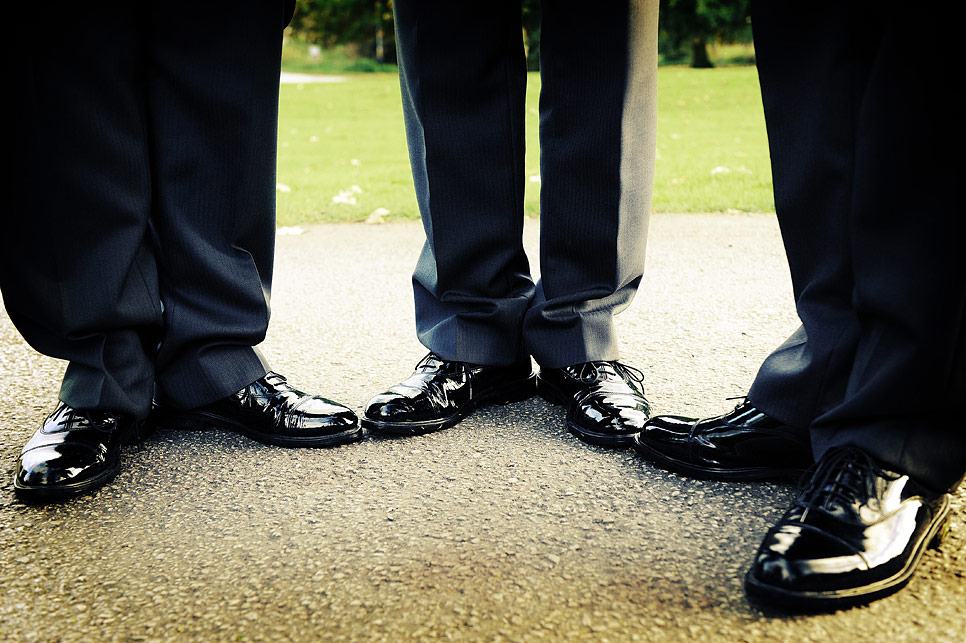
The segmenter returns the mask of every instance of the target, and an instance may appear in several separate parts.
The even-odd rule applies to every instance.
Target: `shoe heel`
[[[555,387],[543,380],[538,378],[536,382],[536,390],[539,396],[547,402],[553,405],[566,405],[570,401]]]
[[[950,532],[951,524],[951,516],[947,514],[939,528],[929,542],[927,547],[931,549],[939,549],[947,539]]]
[[[158,413],[155,423],[158,428],[173,430],[203,431],[214,427],[202,417],[196,417],[189,413],[174,411],[166,411]]]
[[[153,434],[157,430],[158,426],[156,412],[152,411],[145,420],[137,421],[130,432],[123,438],[122,443],[128,445],[132,444],[139,448],[141,443]]]

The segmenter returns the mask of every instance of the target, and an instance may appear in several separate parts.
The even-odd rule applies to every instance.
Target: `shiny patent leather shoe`
[[[657,416],[650,420],[634,441],[633,446],[639,454],[666,469],[695,478],[733,481],[799,477],[813,462],[812,454],[807,430],[795,429],[768,416],[746,401],[727,414],[703,420],[678,416]]]
[[[47,417],[43,425],[25,445],[17,463],[14,480],[14,491],[20,499],[31,502],[42,502],[69,498],[94,490],[112,479],[120,469],[120,449],[122,445],[143,436],[148,430],[133,417],[100,410],[77,410],[61,402],[56,410]]]
[[[568,406],[567,424],[568,430],[579,438],[591,443],[603,446],[622,446],[631,444],[634,438],[643,428],[649,417],[650,406],[644,395],[641,385],[643,374],[638,370],[615,361],[594,361],[558,369],[541,369],[538,378],[538,390],[541,396],[550,403]]]
[[[826,453],[793,505],[767,534],[745,579],[745,591],[751,599],[795,610],[831,610],[867,602],[897,591],[910,580],[927,546],[939,546],[948,528],[949,494],[931,492],[907,476],[883,469],[867,454],[855,447],[839,447]]]
[[[528,399],[535,394],[535,380],[529,360],[513,366],[481,366],[464,362],[443,360],[430,352],[417,365],[414,373],[407,379],[372,399],[363,412],[363,424],[368,428],[381,433],[404,435],[424,434],[453,426],[475,409],[485,404],[504,404]]]
[[[273,372],[269,373],[232,395],[207,405],[188,410],[177,410],[159,400],[156,409],[158,426],[176,429],[223,429],[239,433],[259,442],[282,447],[328,447],[359,440],[365,435],[353,410],[320,396],[312,396],[290,387],[284,376]]]

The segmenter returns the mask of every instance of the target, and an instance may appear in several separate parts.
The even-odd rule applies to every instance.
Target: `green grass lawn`
[[[418,218],[406,149],[397,76],[387,73],[345,75],[343,83],[282,84],[280,102],[278,175],[278,225],[328,221],[363,221],[380,207],[390,213],[383,218]],[[727,67],[705,70],[663,66],[659,71],[659,115],[654,210],[668,212],[773,211],[769,160],[756,72],[753,67]],[[528,87],[526,184],[525,205],[528,215],[537,216],[539,208],[539,183],[529,178],[539,176],[538,115],[539,76],[531,73]]]

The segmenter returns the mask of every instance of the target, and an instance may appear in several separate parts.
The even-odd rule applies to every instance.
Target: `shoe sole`
[[[381,421],[363,417],[361,421],[362,425],[377,433],[390,435],[403,436],[421,435],[438,431],[454,426],[475,410],[485,405],[503,405],[523,401],[534,396],[537,391],[535,374],[531,374],[527,379],[505,384],[469,401],[465,407],[453,415],[439,420],[427,421],[393,422]]]
[[[949,530],[951,519],[949,513],[950,501],[947,495],[930,528],[925,534],[904,567],[892,577],[865,586],[838,590],[820,591],[793,591],[762,583],[752,577],[750,571],[745,577],[744,585],[747,596],[753,602],[784,608],[790,611],[805,612],[837,610],[864,604],[892,594],[904,587],[910,581],[926,550],[930,548],[937,549],[941,546]]]
[[[644,458],[666,470],[692,478],[721,481],[751,481],[774,480],[784,481],[790,479],[794,480],[800,478],[806,469],[800,468],[753,467],[733,468],[716,468],[702,467],[683,461],[672,458],[641,441],[639,433],[634,438],[632,445],[635,451]]]
[[[101,474],[84,481],[59,485],[23,485],[15,479],[13,485],[15,495],[21,501],[33,504],[37,504],[70,499],[89,493],[103,486],[115,478],[121,469],[121,464],[119,454]],[[157,424],[152,420],[143,422],[141,426],[128,432],[121,440],[122,445],[136,444],[141,442],[153,432]]]
[[[571,397],[557,387],[538,377],[537,382],[537,391],[541,398],[553,405],[568,407],[567,430],[581,440],[594,445],[606,447],[625,447],[631,445],[639,432],[634,432],[623,434],[605,434],[588,430],[575,422],[569,415],[569,405],[573,401]]]
[[[323,435],[305,436],[284,436],[262,432],[222,416],[205,412],[185,411],[159,411],[160,415],[157,422],[160,427],[177,430],[192,430],[196,431],[215,430],[225,430],[243,435],[253,440],[264,444],[289,448],[320,448],[336,446],[359,441],[365,437],[365,430],[357,424],[341,432]]]

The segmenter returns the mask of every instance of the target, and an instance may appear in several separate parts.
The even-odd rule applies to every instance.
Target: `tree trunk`
[[[707,43],[705,37],[697,37],[692,40],[692,61],[690,66],[693,68],[713,68],[714,66],[708,55]]]
[[[383,5],[381,1],[377,1],[375,4],[376,17],[375,54],[377,62],[381,64],[385,62],[384,43],[383,12]]]

